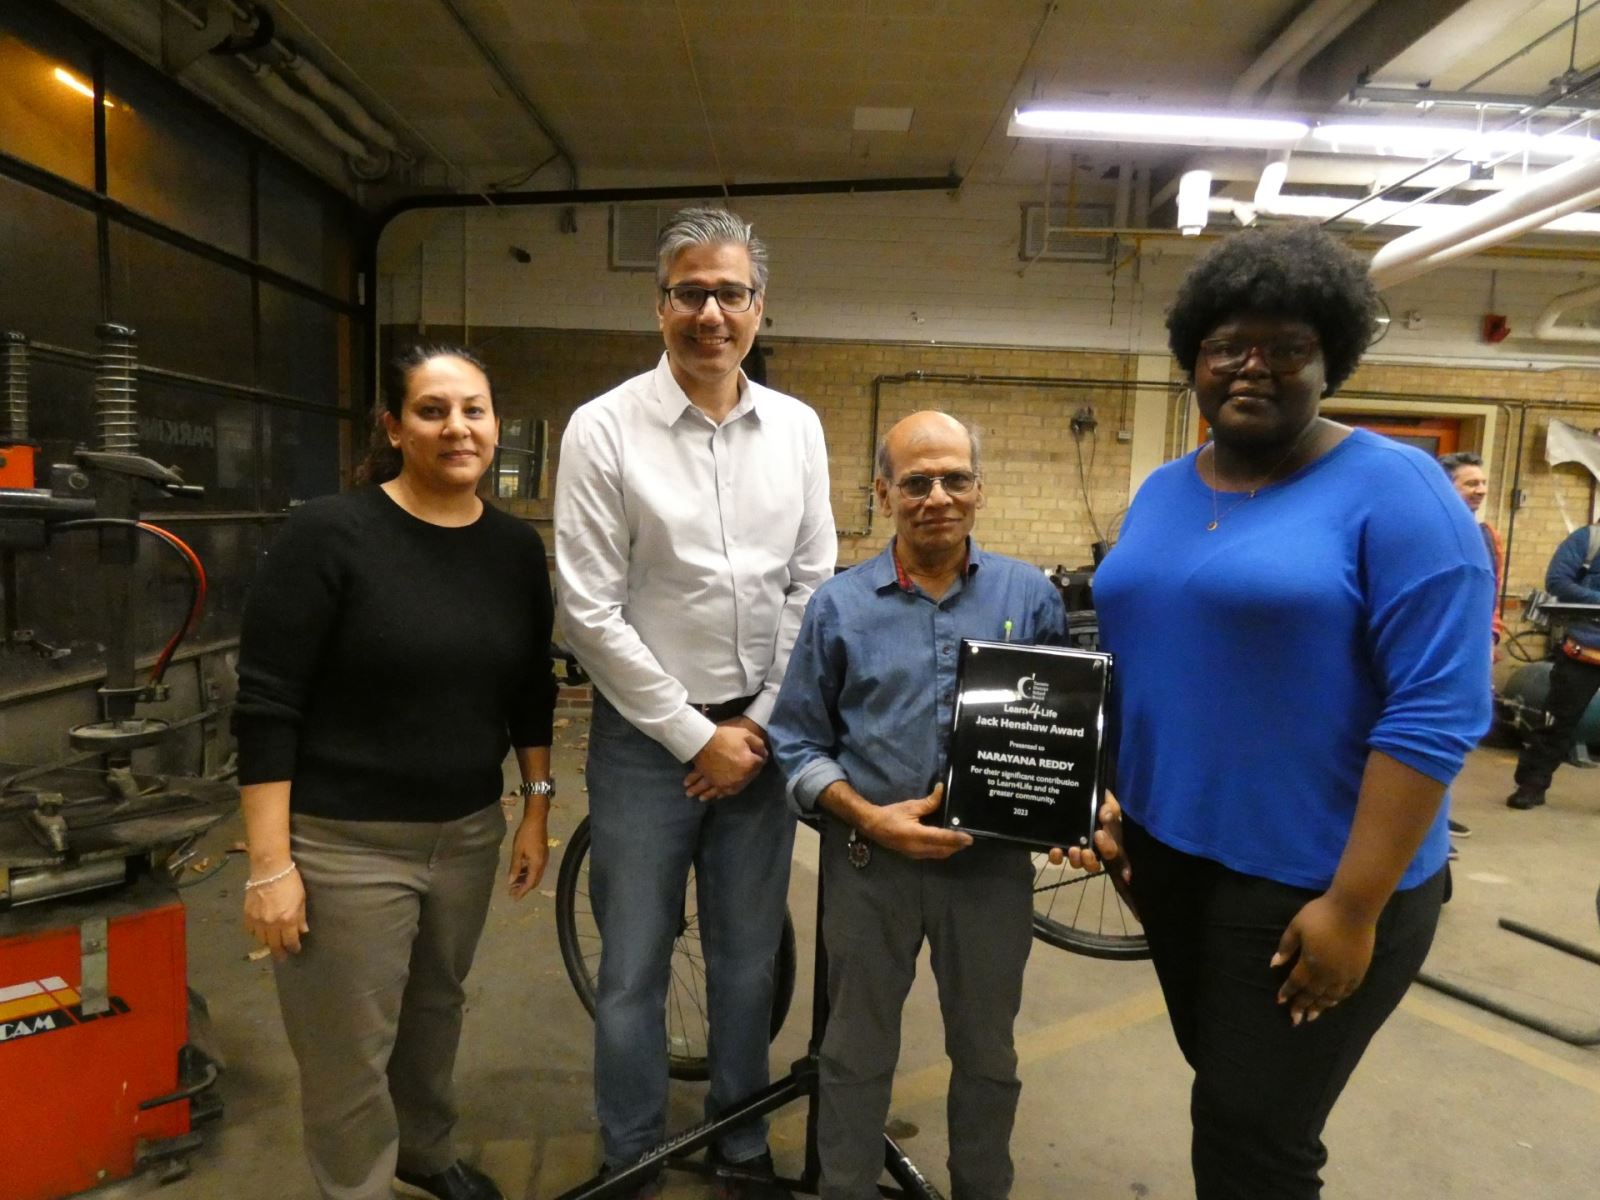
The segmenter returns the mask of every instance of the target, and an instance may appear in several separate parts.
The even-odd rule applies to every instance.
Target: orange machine
[[[0,444],[0,488],[11,489],[33,489],[36,481],[35,464],[36,446],[30,443]]]
[[[51,1200],[131,1175],[138,1165],[179,1157],[199,1141],[191,1131],[191,1099],[204,1085],[187,1078],[197,1067],[185,1046],[188,1036],[184,908],[171,890],[147,878],[117,892],[0,912],[0,1110],[5,1116],[7,1151],[0,1155],[0,1200]]]

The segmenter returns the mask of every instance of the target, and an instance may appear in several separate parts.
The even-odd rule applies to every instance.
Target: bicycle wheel
[[[669,1075],[678,1080],[697,1081],[708,1079],[705,965],[699,939],[694,876],[691,868],[678,933],[674,943],[666,1004]],[[593,1017],[602,941],[590,900],[588,865],[591,840],[589,820],[586,816],[573,831],[562,859],[556,886],[556,912],[558,940],[567,974],[583,1006]],[[786,911],[775,963],[775,983],[770,1035],[775,1038],[787,1016],[792,1000],[796,975],[796,944],[792,920]]]
[[[1034,853],[1034,937],[1052,946],[1092,957],[1115,960],[1146,959],[1150,954],[1140,921],[1122,899],[1105,873],[1087,874],[1065,862],[1055,867],[1043,851]]]

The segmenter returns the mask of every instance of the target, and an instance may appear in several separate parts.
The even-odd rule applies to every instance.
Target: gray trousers
[[[498,873],[499,845],[507,828],[498,802],[471,816],[446,823],[340,821],[297,815],[291,818],[291,852],[306,886],[308,926],[301,952],[276,965],[276,981],[284,1023],[300,1072],[304,1139],[314,1178],[324,1200],[391,1200],[395,1166],[424,1173],[439,1173],[457,1159],[451,1133],[457,1117],[452,1077],[462,1021],[463,982],[470,968]]]
[[[819,1150],[822,1168],[820,1200],[876,1200],[883,1163],[883,1136],[900,1045],[901,1016],[924,937],[929,941],[952,1073],[947,1106],[950,1175],[954,1200],[1006,1200],[1014,1175],[1009,1145],[1020,1089],[1012,1034],[1031,940],[1032,870],[1027,849],[982,841],[942,861],[913,861],[876,846],[865,868],[852,867],[844,854],[849,829],[833,817],[824,817],[821,857],[825,896],[823,931],[828,958],[829,1017],[820,1056]]]

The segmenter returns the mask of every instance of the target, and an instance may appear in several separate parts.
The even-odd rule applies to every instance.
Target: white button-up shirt
[[[838,544],[830,505],[826,451],[820,420],[808,405],[742,378],[739,402],[719,426],[691,403],[662,356],[658,366],[578,408],[564,432],[556,484],[554,525],[562,635],[598,688],[630,722],[686,763],[710,740],[714,725],[691,706],[755,695],[745,714],[763,726],[768,722],[808,598],[834,568]]]

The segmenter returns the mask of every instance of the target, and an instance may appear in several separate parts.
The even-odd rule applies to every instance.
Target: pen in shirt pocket
[[[1011,639],[1011,635],[1013,628],[1013,621],[1008,617],[1003,624],[1003,641],[1009,643]]]

